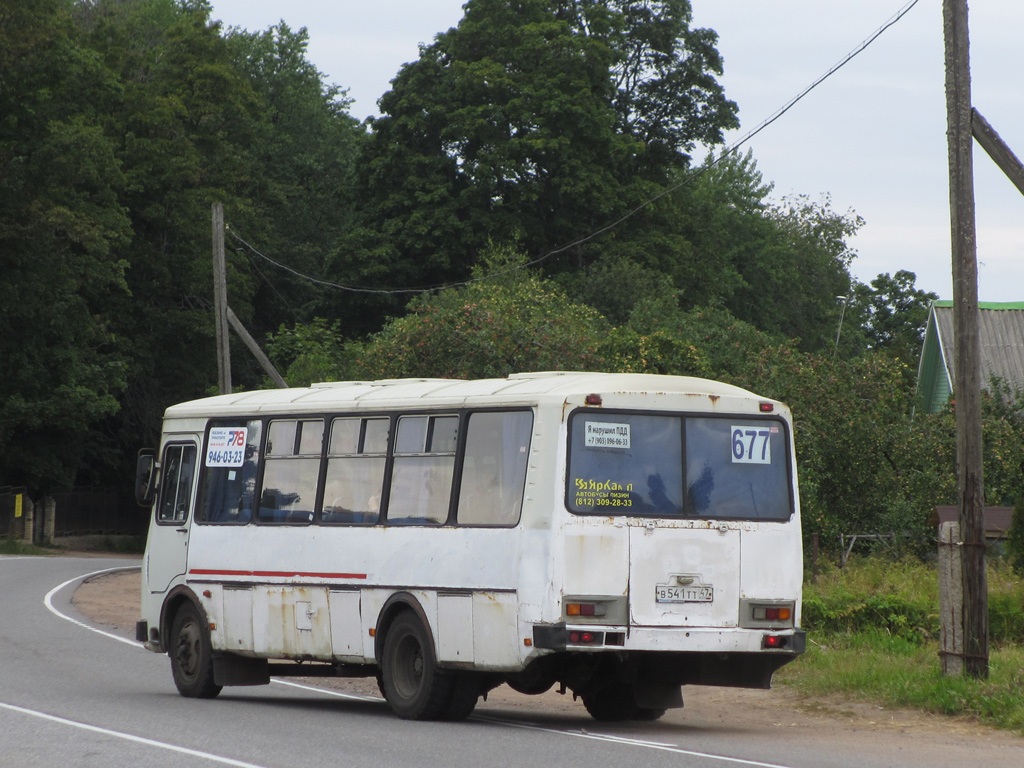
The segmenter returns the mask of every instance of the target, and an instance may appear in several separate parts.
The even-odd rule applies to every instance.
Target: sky
[[[920,0],[899,21],[779,119],[742,146],[751,150],[765,181],[773,183],[772,201],[799,194],[821,202],[827,195],[834,211],[859,215],[866,223],[849,242],[858,255],[850,268],[855,278],[867,284],[880,273],[908,270],[917,274],[917,287],[952,299],[942,17],[942,0]],[[719,78],[727,97],[738,103],[741,128],[725,136],[729,146],[741,140],[910,5],[912,0],[693,0],[693,26],[716,30],[725,73]],[[308,57],[328,81],[348,90],[352,115],[360,119],[377,114],[377,102],[403,64],[417,59],[419,47],[460,22],[463,0],[212,0],[214,19],[256,32],[284,20],[292,29],[308,28]],[[1018,156],[1024,159],[1024,3],[1017,0],[971,0],[969,12],[973,104]],[[1024,197],[976,144],[974,160],[980,302],[1024,301]]]

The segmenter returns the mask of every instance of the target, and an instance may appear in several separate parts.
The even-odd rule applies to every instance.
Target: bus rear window
[[[652,517],[775,520],[787,520],[792,513],[786,427],[781,420],[734,416],[712,417],[688,417],[673,415],[581,411],[573,415],[570,426],[569,469],[566,499],[569,510],[578,514],[617,515]]]

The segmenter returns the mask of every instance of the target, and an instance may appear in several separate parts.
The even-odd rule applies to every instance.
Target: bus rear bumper
[[[776,670],[796,659],[806,648],[806,633],[799,628],[781,631],[740,629],[718,630],[632,628],[623,645],[591,644],[585,645],[573,644],[572,637],[581,631],[562,625],[539,625],[534,627],[534,646],[553,652],[552,662],[558,669],[576,669],[582,666],[597,670],[606,669],[608,664],[630,670],[637,680],[656,680],[669,685],[701,685],[769,689]],[[600,637],[601,629],[588,627],[586,631]]]
[[[623,627],[574,626],[563,623],[533,626],[533,644],[535,648],[559,651],[597,651],[601,650],[712,653],[759,653],[798,656],[806,651],[806,632],[800,628],[765,629],[729,628],[725,629],[680,627],[630,627],[626,632]]]

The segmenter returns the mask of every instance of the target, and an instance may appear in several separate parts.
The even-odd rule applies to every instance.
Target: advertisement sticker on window
[[[247,427],[212,427],[210,432],[205,462],[206,467],[241,467],[244,463],[247,434]]]
[[[592,448],[606,448],[631,449],[630,423],[615,423],[586,421],[585,426],[585,446]]]

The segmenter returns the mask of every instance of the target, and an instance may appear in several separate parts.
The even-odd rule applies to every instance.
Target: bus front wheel
[[[453,678],[437,668],[431,639],[427,630],[414,614],[407,611],[396,617],[386,635],[381,662],[381,674],[385,698],[395,713],[403,719],[425,720],[441,718],[446,713],[452,692]]]
[[[169,653],[171,661],[173,679],[179,692],[183,696],[193,698],[215,698],[223,688],[215,684],[212,657],[212,649],[208,630],[200,610],[193,604],[189,602],[182,605],[175,615],[172,627]]]

